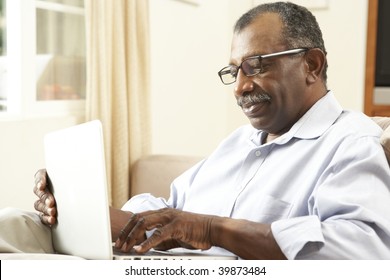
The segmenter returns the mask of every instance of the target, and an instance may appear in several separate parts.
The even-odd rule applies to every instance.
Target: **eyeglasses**
[[[257,75],[263,71],[262,60],[268,58],[276,57],[286,55],[292,55],[305,52],[309,49],[305,48],[298,48],[296,49],[292,49],[280,52],[273,53],[269,54],[252,56],[247,58],[241,62],[240,66],[230,65],[225,67],[220,70],[218,74],[222,82],[226,85],[231,84],[235,82],[240,68],[247,77]]]

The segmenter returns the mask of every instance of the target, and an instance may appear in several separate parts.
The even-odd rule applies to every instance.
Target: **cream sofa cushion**
[[[149,155],[138,160],[133,166],[131,170],[131,196],[143,193],[150,193],[157,197],[169,198],[170,190],[170,186],[173,180],[185,171],[203,159],[201,157],[177,155]]]

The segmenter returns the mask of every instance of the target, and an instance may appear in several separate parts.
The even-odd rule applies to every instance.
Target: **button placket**
[[[230,194],[228,199],[231,200],[231,203],[228,203],[226,211],[231,215],[234,208],[236,202],[240,194],[250,182],[256,174],[262,165],[265,160],[268,150],[265,146],[261,148],[257,147],[249,152],[247,157],[243,165],[240,170],[237,180],[236,189]]]

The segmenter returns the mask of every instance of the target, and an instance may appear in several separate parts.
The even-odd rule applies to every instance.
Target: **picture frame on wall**
[[[200,5],[200,0],[174,0],[180,2],[181,2],[192,5],[196,6]]]

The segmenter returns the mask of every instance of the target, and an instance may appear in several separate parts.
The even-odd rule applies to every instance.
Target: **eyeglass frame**
[[[249,77],[254,76],[260,73],[261,73],[263,67],[262,66],[262,60],[268,58],[276,57],[286,55],[292,55],[297,54],[308,51],[311,48],[297,48],[295,49],[291,49],[279,52],[272,53],[268,54],[251,56],[246,58],[241,62],[239,66],[231,65],[222,68],[218,73],[219,76],[223,84],[228,85],[232,84],[236,82],[238,73],[240,69],[242,70],[245,76]],[[252,68],[256,70],[254,74],[248,74],[243,70],[242,65],[247,61],[252,59],[259,59],[260,66],[257,70],[257,68]],[[233,78],[234,76],[234,81],[227,83],[224,82],[222,76],[227,74],[230,74]],[[231,69],[232,67],[236,68],[236,76],[231,75]],[[230,71],[228,72],[225,71]]]

